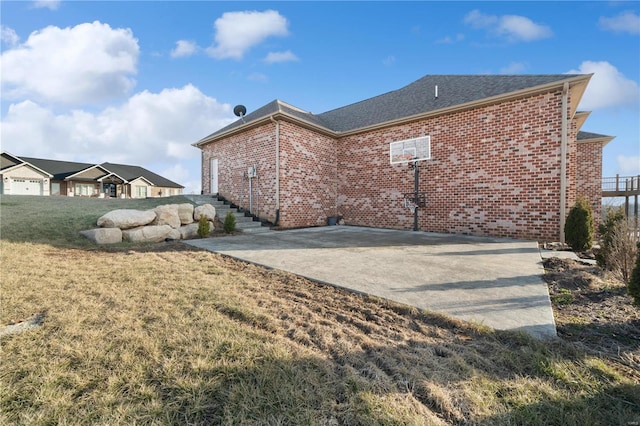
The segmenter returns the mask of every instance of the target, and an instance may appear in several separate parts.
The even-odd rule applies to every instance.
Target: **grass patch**
[[[574,297],[572,292],[570,290],[562,288],[563,289],[559,289],[558,293],[550,295],[552,302],[561,305],[565,305],[570,304],[574,301]]]
[[[283,424],[336,425],[512,424],[553,425],[626,424],[640,420],[640,378],[618,370],[607,360],[561,340],[538,341],[519,333],[499,332],[391,302],[348,293],[333,287],[319,285],[287,273],[264,269],[176,243],[87,250],[84,241],[50,235],[54,244],[48,244],[46,231],[36,243],[22,240],[28,228],[51,229],[15,207],[12,229],[7,235],[3,219],[0,259],[3,265],[1,325],[43,312],[42,326],[23,333],[2,337],[2,369],[0,373],[0,424]],[[78,205],[62,204],[74,208],[56,215],[72,217]]]
[[[97,219],[112,210],[125,209],[148,210],[164,204],[189,203],[190,201],[182,196],[142,199],[125,199],[70,197],[56,197],[5,195],[0,195],[0,238],[9,241],[43,243],[61,247],[95,247],[95,245],[79,234],[80,231],[95,228]],[[128,246],[127,242],[119,246]]]

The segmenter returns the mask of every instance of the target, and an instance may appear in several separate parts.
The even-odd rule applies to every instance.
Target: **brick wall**
[[[559,210],[560,202],[560,162],[562,93],[558,91],[427,119],[407,124],[335,139],[280,119],[280,225],[288,228],[324,225],[328,216],[342,215],[347,224],[398,229],[413,229],[413,215],[403,204],[402,194],[414,191],[414,175],[407,165],[389,165],[389,143],[426,135],[431,135],[431,160],[420,164],[420,191],[427,192],[427,206],[419,211],[419,228],[425,231],[534,239],[542,241],[558,241],[560,232]],[[259,178],[254,181],[254,214],[275,222],[275,124],[269,123],[202,147],[203,190],[209,192],[209,158],[219,158],[219,193],[239,205],[248,208],[247,166],[257,164]],[[599,184],[602,155],[601,147],[576,142],[577,127],[574,120],[569,120],[567,155],[567,214],[578,193],[584,193],[594,203],[599,203]]]
[[[431,160],[421,164],[420,191],[427,192],[427,206],[419,213],[419,228],[426,231],[554,240],[559,239],[559,203],[561,120],[562,94],[557,91],[532,97],[428,119],[401,126],[345,137],[339,141],[339,165],[338,210],[349,224],[400,229],[413,229],[413,215],[402,204],[402,193],[413,191],[413,172],[405,165],[389,165],[389,142],[431,134]],[[575,124],[570,134],[568,176],[575,176]],[[569,192],[575,191],[575,178],[571,178],[568,186]]]
[[[577,145],[577,194],[588,199],[591,205],[596,229],[601,220],[602,206],[601,192],[602,164],[602,142],[579,142]]]
[[[247,174],[247,168],[256,164],[257,177],[252,179],[252,212],[260,217],[274,222],[276,214],[275,199],[275,126],[272,122],[202,147],[202,184],[204,193],[210,193],[210,159],[218,158],[218,193],[234,203],[248,210],[250,206],[249,181]]]
[[[280,121],[280,175],[280,224],[285,227],[302,227],[323,225],[327,224],[327,216],[336,216],[337,180],[337,148],[335,139],[300,127],[286,121]]]

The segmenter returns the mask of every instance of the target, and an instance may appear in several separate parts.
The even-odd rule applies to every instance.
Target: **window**
[[[51,195],[60,195],[60,183],[52,183],[51,186]]]
[[[147,187],[145,186],[135,186],[135,197],[138,198],[146,198],[147,196]]]
[[[75,187],[75,195],[80,196],[90,196],[94,195],[95,186],[92,184],[76,184]]]

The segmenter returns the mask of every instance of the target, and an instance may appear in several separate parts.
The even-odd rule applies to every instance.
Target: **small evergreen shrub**
[[[637,250],[635,266],[632,272],[630,280],[628,284],[628,293],[633,299],[636,306],[640,307],[640,241],[637,244]]]
[[[231,211],[229,211],[225,217],[224,223],[223,224],[223,228],[226,234],[227,233],[231,233],[235,231],[236,229],[236,219],[234,215],[233,215]]]
[[[210,232],[210,223],[208,219],[205,215],[201,215],[199,219],[198,224],[198,228],[197,233],[200,238],[204,238],[208,236]]]
[[[608,261],[612,256],[613,241],[616,229],[620,226],[619,222],[625,220],[625,215],[622,206],[612,207],[614,206],[609,206],[606,210],[604,221],[600,224],[598,228],[601,240],[601,245],[600,250],[596,255],[597,264],[604,269],[609,268]]]
[[[564,229],[566,242],[573,250],[578,251],[587,250],[592,247],[594,234],[594,222],[591,207],[586,199],[579,197],[575,204],[571,209],[566,220]]]

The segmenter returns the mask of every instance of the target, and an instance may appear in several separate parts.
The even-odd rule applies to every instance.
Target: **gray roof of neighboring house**
[[[105,162],[99,165],[129,181],[142,176],[143,177],[155,185],[162,187],[167,187],[184,188],[183,186],[176,183],[144,168],[137,166],[124,165]]]
[[[139,177],[143,177],[155,185],[162,187],[184,188],[183,186],[161,176],[142,167],[109,163],[107,162],[99,164],[82,163],[33,158],[29,157],[17,157],[24,161],[52,174],[53,176],[52,180],[63,180],[69,176],[94,166],[100,166],[128,181],[132,180]]]
[[[53,175],[53,180],[63,180],[67,177],[95,165],[95,164],[72,162],[52,160],[18,156],[22,160],[31,164]]]
[[[342,107],[316,115],[299,109],[277,100],[273,101],[243,117],[244,120],[238,120],[202,139],[202,141],[241,126],[246,123],[280,112],[284,112],[311,123],[335,132],[345,132],[429,112],[456,106],[493,97],[554,83],[581,76],[577,74],[557,74],[553,75],[428,75],[402,88]],[[436,85],[438,93],[435,97]]]

